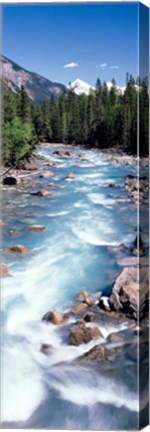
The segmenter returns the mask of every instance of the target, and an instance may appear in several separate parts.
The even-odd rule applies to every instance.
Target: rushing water
[[[91,366],[81,366],[73,360],[96,343],[74,347],[67,344],[67,331],[60,327],[44,324],[41,319],[47,311],[55,309],[66,312],[75,301],[77,292],[84,289],[91,292],[102,291],[108,293],[116,276],[120,270],[116,257],[109,246],[115,246],[121,243],[132,244],[136,234],[136,209],[124,187],[124,175],[136,173],[136,165],[116,165],[99,153],[86,150],[72,149],[74,155],[68,159],[63,159],[53,155],[54,148],[43,148],[38,152],[57,163],[55,167],[46,168],[56,173],[52,179],[42,179],[37,175],[33,176],[32,190],[47,189],[48,183],[53,182],[55,187],[48,189],[55,194],[53,198],[42,198],[30,195],[31,185],[21,193],[16,190],[3,192],[3,218],[6,223],[3,230],[3,247],[19,243],[32,250],[32,254],[21,257],[7,255],[2,259],[8,266],[12,277],[3,279],[2,288],[2,381],[1,388],[2,404],[1,409],[3,426],[60,429],[136,429],[137,422],[138,401],[136,383],[136,363],[132,357],[117,359],[111,370],[107,365],[98,369]],[[123,323],[118,324],[118,328],[114,328],[116,322],[104,321],[101,328],[105,338],[112,332],[126,327]],[[50,343],[53,347],[53,353],[48,357],[40,352],[40,343]],[[43,224],[47,228],[42,232],[25,231],[25,227],[32,224]],[[10,236],[9,229],[17,230],[18,237],[14,238]],[[65,181],[64,177],[70,172],[74,174],[74,179]],[[116,182],[117,188],[109,188],[108,183]],[[86,161],[78,159],[80,153]]]

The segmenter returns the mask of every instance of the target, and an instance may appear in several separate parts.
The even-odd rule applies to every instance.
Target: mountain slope
[[[41,103],[45,98],[49,99],[51,95],[57,98],[62,91],[68,92],[66,87],[62,84],[53,82],[45,78],[38,74],[28,71],[20,66],[14,62],[3,56],[1,56],[2,62],[1,75],[2,73],[2,84],[4,91],[8,88],[17,93],[20,89],[23,84],[29,97],[34,103]]]

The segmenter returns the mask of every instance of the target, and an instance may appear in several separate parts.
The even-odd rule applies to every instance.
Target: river
[[[56,147],[42,146],[38,153],[55,162],[56,166],[47,168],[55,174],[52,178],[39,178],[39,172],[32,177],[32,183],[20,193],[17,189],[4,191],[3,196],[3,219],[5,223],[3,230],[3,248],[20,243],[31,249],[32,253],[25,256],[6,255],[4,262],[8,265],[11,277],[3,278],[1,291],[2,331],[2,376],[1,393],[2,401],[1,410],[3,427],[16,428],[32,428],[100,430],[127,430],[136,429],[138,413],[137,376],[136,361],[132,356],[117,358],[111,369],[107,365],[98,368],[90,366],[80,365],[74,360],[96,343],[92,342],[76,347],[67,344],[67,329],[62,326],[46,325],[41,318],[47,311],[56,309],[61,312],[68,311],[75,302],[78,291],[85,290],[92,292],[101,291],[105,294],[109,293],[113,282],[121,268],[111,248],[122,243],[132,245],[136,235],[136,208],[124,186],[124,177],[128,174],[136,175],[136,165],[134,161],[129,165],[116,163],[99,152],[68,147],[73,157],[63,158],[53,154]],[[120,321],[117,328],[112,320],[103,320],[101,326],[105,339],[111,333],[126,328],[126,323]],[[31,190],[46,189],[55,195],[51,198],[44,198],[30,195]],[[50,343],[53,347],[53,354],[46,357],[40,350],[41,343]],[[26,226],[43,224],[46,229],[40,232],[26,231]],[[73,174],[72,179],[64,179],[69,172]],[[10,235],[10,230],[16,230],[16,238]],[[111,183],[115,183],[116,187],[107,187]],[[48,187],[48,183],[53,183],[53,187]],[[43,168],[41,160],[41,172]]]

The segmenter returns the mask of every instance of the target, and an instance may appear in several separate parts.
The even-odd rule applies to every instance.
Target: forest
[[[3,130],[2,134],[3,146],[3,161],[5,165],[19,168],[23,166],[26,160],[29,160],[35,149],[37,144],[46,142],[63,143],[76,145],[77,144],[83,145],[92,148],[105,149],[114,148],[133,154],[137,154],[137,135],[138,113],[140,113],[139,120],[139,129],[140,151],[141,156],[148,155],[149,125],[149,99],[146,79],[140,82],[139,79],[135,81],[131,75],[127,74],[126,81],[126,88],[124,94],[119,93],[114,78],[112,81],[112,88],[108,90],[107,84],[97,79],[95,90],[91,90],[88,96],[84,94],[77,96],[71,88],[71,86],[67,93],[62,92],[57,99],[51,96],[50,100],[44,100],[41,105],[37,105],[31,102],[23,86],[17,94],[8,89],[3,98]]]

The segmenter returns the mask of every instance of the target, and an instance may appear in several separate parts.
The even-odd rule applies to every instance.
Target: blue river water
[[[53,325],[46,325],[42,321],[42,317],[47,311],[56,309],[61,312],[68,311],[75,302],[78,291],[85,290],[92,292],[101,291],[105,294],[109,294],[113,281],[121,269],[111,248],[122,243],[129,245],[133,243],[136,235],[137,210],[124,186],[124,179],[127,174],[136,174],[136,162],[129,165],[116,164],[99,152],[77,148],[68,148],[73,153],[71,158],[61,158],[53,153],[55,147],[39,148],[39,154],[55,162],[55,166],[45,168],[55,174],[50,178],[40,178],[39,173],[30,177],[29,185],[20,192],[16,189],[3,192],[3,219],[5,223],[3,230],[3,248],[16,244],[22,244],[31,250],[31,254],[18,257],[8,254],[2,260],[8,266],[11,277],[3,278],[1,291],[2,329],[2,356],[1,413],[3,427],[19,428],[78,429],[108,430],[135,429],[137,425],[138,402],[136,384],[136,364],[131,360],[122,359],[111,370],[107,367],[98,371],[93,367],[86,367],[74,363],[75,359],[93,346],[93,342],[79,347],[72,347],[67,344],[66,336],[61,328]],[[118,329],[110,321],[103,324],[102,332],[106,338],[110,333],[126,327],[123,322]],[[43,198],[31,195],[30,192],[39,189],[46,189],[55,195],[51,198]],[[54,349],[53,354],[47,358],[40,351],[40,343],[50,343]],[[40,232],[26,231],[27,225],[45,225],[45,230]],[[73,175],[73,179],[64,179],[70,171]],[[16,237],[10,236],[10,230],[16,230]],[[116,187],[109,187],[109,183],[115,183]],[[41,160],[41,173],[44,167]],[[54,183],[50,188],[49,183]]]

